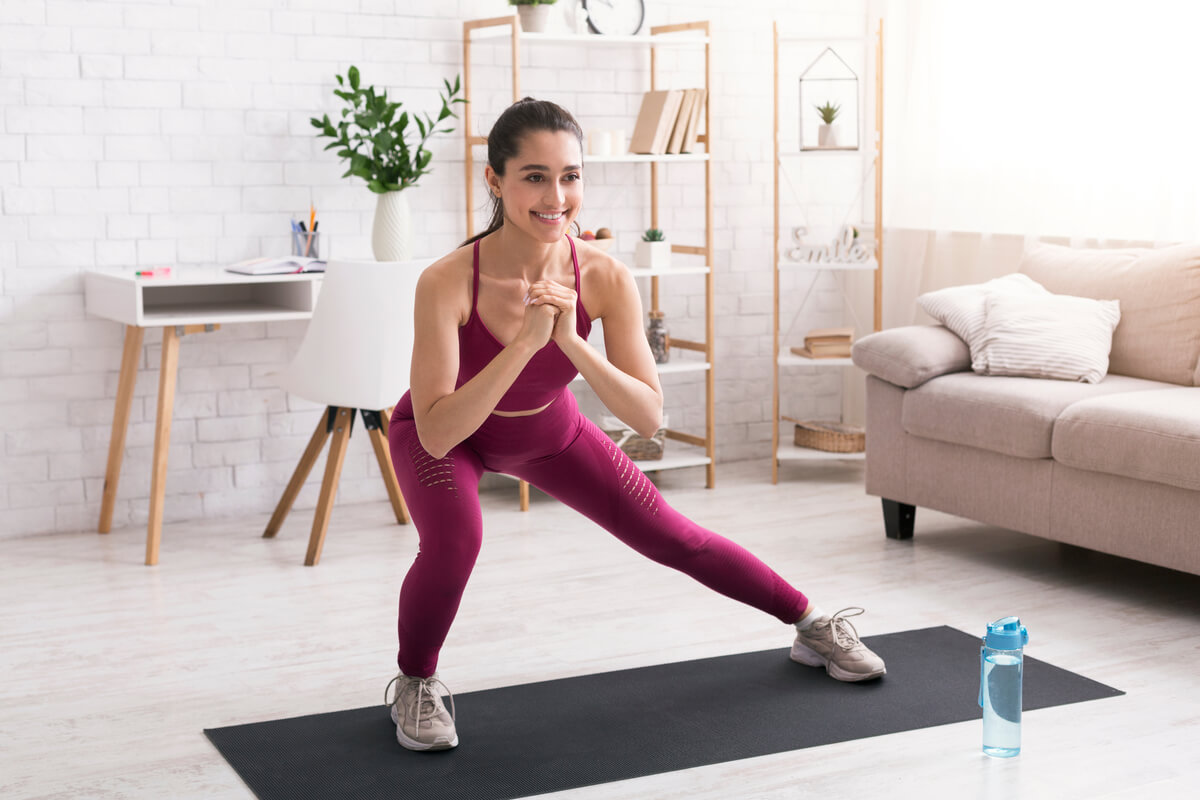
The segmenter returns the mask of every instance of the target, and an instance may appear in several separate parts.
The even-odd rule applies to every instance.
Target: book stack
[[[845,358],[850,357],[853,340],[853,327],[843,327],[820,329],[814,329],[805,336],[804,347],[791,347],[792,353],[803,357],[817,359],[822,358]]]
[[[655,90],[644,94],[629,146],[630,153],[657,155],[695,152],[698,139],[701,114],[706,97],[706,89]]]

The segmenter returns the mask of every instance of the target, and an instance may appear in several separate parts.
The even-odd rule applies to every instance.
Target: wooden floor
[[[144,567],[144,529],[43,536],[0,541],[0,669],[0,798],[249,798],[251,794],[204,737],[201,729],[376,704],[394,671],[395,602],[400,581],[417,548],[414,530],[396,525],[386,504],[336,507],[320,566],[302,567],[311,512],[294,512],[275,541],[258,537],[271,509],[256,517],[170,524],[164,528],[160,566]],[[1128,691],[1124,697],[1031,712],[1025,718],[1023,755],[999,762],[981,756],[978,720],[576,790],[554,798],[740,798],[851,797],[1076,798],[1196,797],[1200,776],[1200,579],[919,510],[916,539],[902,543],[884,539],[878,501],[863,494],[861,464],[783,464],[780,485],[771,486],[767,462],[721,465],[716,490],[704,490],[698,469],[665,474],[659,481],[669,501],[689,516],[749,547],[827,610],[862,604],[869,613],[855,621],[863,635],[945,624],[976,634],[1000,615],[1019,613],[1032,633],[1027,653]],[[532,513],[518,512],[516,489],[485,493],[485,546],[439,669],[454,692],[757,649],[790,645],[791,629],[636,556],[591,523],[535,491]],[[471,719],[459,718],[461,746],[471,747]]]

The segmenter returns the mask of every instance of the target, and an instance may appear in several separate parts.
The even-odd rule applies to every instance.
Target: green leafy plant
[[[340,74],[335,76],[340,89],[335,89],[334,94],[345,102],[340,121],[335,125],[326,113],[322,119],[311,118],[310,122],[319,131],[316,136],[334,139],[324,150],[340,148],[336,154],[350,165],[342,177],[357,176],[365,180],[370,190],[380,194],[413,187],[421,176],[428,173],[432,153],[424,148],[428,139],[437,133],[450,133],[454,129],[437,127],[448,118],[458,118],[451,106],[466,101],[456,96],[462,91],[458,75],[453,86],[444,79],[444,91],[439,91],[442,107],[436,120],[429,116],[401,111],[402,103],[390,101],[386,91],[378,92],[374,86],[362,86],[359,70],[351,65],[344,80]],[[410,121],[415,123],[419,136],[414,145],[410,143]]]
[[[558,0],[508,0],[510,5],[518,6],[527,5],[553,5]]]
[[[648,242],[660,242],[665,241],[665,236],[662,230],[653,228],[645,231],[642,237],[642,240]]]
[[[824,105],[818,106],[814,106],[818,111],[822,119],[825,124],[832,124],[836,118],[841,106],[827,101]]]

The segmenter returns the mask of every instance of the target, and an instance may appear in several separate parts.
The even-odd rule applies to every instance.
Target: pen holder
[[[291,236],[292,247],[290,252],[294,256],[320,258],[320,245],[322,232],[310,232],[294,231]]]

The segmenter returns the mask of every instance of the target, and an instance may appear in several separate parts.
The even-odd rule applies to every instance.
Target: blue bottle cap
[[[1028,641],[1028,631],[1021,623],[1019,617],[1009,616],[996,621],[989,624],[984,642],[987,647],[998,650],[1015,650],[1023,648]]]

